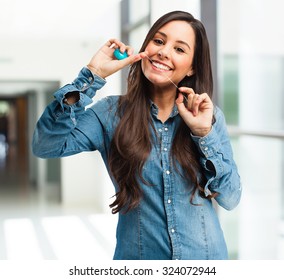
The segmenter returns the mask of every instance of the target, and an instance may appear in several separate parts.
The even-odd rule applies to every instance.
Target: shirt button
[[[208,149],[208,147],[205,147],[204,150],[207,151]]]
[[[167,203],[168,202],[169,205],[171,203],[171,199],[168,199]]]
[[[163,129],[166,131],[168,131],[168,128],[166,127]]]
[[[199,142],[203,145],[205,144],[205,141],[203,141]]]
[[[174,233],[175,231],[175,229],[171,229],[171,232]]]
[[[164,151],[167,151],[167,148],[164,148]]]
[[[162,132],[162,129],[158,129],[159,132]]]
[[[167,169],[166,174],[168,174],[169,176],[170,173],[169,169],[168,171]]]
[[[91,81],[94,79],[91,77],[89,77],[88,80]]]

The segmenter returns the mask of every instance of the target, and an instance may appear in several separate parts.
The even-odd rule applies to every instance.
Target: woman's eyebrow
[[[186,44],[186,42],[181,40],[177,40],[176,42],[187,46],[190,50],[191,48],[187,42]],[[164,37],[168,38],[167,37],[167,35],[163,32],[159,31],[156,32],[158,33]]]
[[[188,43],[184,42],[186,41],[178,40],[179,41],[175,41],[181,44],[186,45],[190,50],[191,48]]]

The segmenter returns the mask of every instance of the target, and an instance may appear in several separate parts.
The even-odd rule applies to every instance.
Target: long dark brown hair
[[[150,89],[150,83],[145,77],[142,71],[141,62],[137,62],[131,65],[128,76],[128,86],[126,94],[121,96],[119,100],[118,113],[120,120],[113,137],[111,144],[109,156],[109,165],[111,173],[117,184],[118,188],[115,201],[110,206],[114,214],[120,211],[126,212],[134,208],[138,205],[143,194],[139,181],[149,185],[144,179],[142,175],[142,168],[150,153],[152,148],[152,137],[151,129],[154,129],[150,113],[149,93]],[[196,93],[201,93],[206,92],[212,98],[213,83],[211,67],[209,45],[205,29],[202,23],[187,12],[179,11],[175,11],[164,15],[156,21],[149,31],[141,47],[140,52],[144,51],[148,44],[160,28],[170,21],[179,20],[189,22],[195,33],[195,46],[193,62],[193,69],[194,73],[191,77],[186,76],[178,85],[193,88]],[[188,126],[182,120],[173,141],[171,149],[171,154],[173,161],[177,160],[182,168],[189,183],[194,185],[190,202],[198,189],[200,193],[204,198],[204,179],[199,161],[199,154],[195,145],[189,136],[190,130]]]

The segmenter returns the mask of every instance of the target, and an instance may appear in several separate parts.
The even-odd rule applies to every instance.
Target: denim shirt
[[[228,259],[227,249],[220,223],[213,204],[211,200],[202,198],[196,191],[193,203],[190,203],[191,190],[188,186],[188,182],[175,169],[170,156],[171,146],[178,125],[181,120],[176,105],[167,121],[163,123],[157,118],[158,112],[157,106],[152,103],[150,108],[154,126],[156,131],[153,143],[152,150],[143,168],[143,178],[152,185],[145,185],[141,182],[143,196],[138,206],[125,214],[119,213],[116,236],[117,240],[114,259],[206,259]],[[119,120],[116,111],[119,96],[110,96],[102,99],[87,109],[84,108],[91,103],[94,95],[107,81],[92,74],[87,68],[83,68],[73,83],[65,85],[54,94],[55,100],[48,105],[38,122],[35,129],[32,146],[34,155],[42,158],[63,157],[86,151],[99,150],[107,168],[108,164],[107,154],[114,132]],[[227,132],[223,114],[219,108],[215,106],[214,113],[216,120],[209,134],[204,137],[189,135],[197,146],[200,154],[200,161],[207,179],[207,183],[205,187],[205,196],[215,192],[220,193],[215,199],[220,206],[228,210],[234,209],[239,202],[241,194],[240,181]],[[70,106],[63,103],[65,94],[71,92],[80,92],[80,100],[75,104]],[[117,191],[116,183],[113,179],[114,185]]]

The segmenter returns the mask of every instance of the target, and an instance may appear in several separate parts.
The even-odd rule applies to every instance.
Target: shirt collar
[[[150,106],[151,114],[157,118],[159,110],[158,106],[150,99]],[[169,118],[173,118],[179,114],[178,111],[177,106],[175,103],[174,106],[170,115]]]

